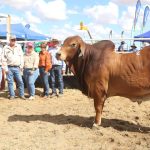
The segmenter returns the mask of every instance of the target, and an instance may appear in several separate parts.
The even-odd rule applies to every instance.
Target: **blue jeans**
[[[36,70],[32,72],[32,75],[31,73],[31,69],[24,69],[24,72],[23,73],[25,81],[27,86],[28,92],[30,96],[34,96],[35,94],[35,85],[34,84],[39,75],[39,69],[36,69]]]
[[[8,67],[7,79],[8,81],[8,88],[10,96],[15,96],[14,87],[13,88],[14,79],[14,77],[16,81],[19,89],[19,96],[24,96],[24,85],[21,74],[20,73],[20,68],[18,67]]]
[[[2,67],[0,65],[0,87],[1,87],[2,75]]]
[[[52,93],[56,93],[56,83],[58,83],[58,87],[60,95],[61,94],[63,94],[63,88],[64,86],[62,72],[62,66],[58,65],[53,65],[53,66],[50,72],[51,81]]]
[[[44,89],[43,94],[47,96],[49,95],[49,83],[48,79],[49,73],[47,73],[45,72],[45,68],[43,67],[41,67],[39,68],[41,80],[43,85],[43,91]]]

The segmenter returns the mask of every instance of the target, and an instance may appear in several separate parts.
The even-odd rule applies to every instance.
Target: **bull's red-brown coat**
[[[101,124],[101,116],[103,108],[104,103],[106,99],[111,96],[122,96],[127,97],[132,99],[133,98],[139,102],[139,98],[144,96],[148,96],[150,93],[150,46],[145,47],[140,51],[140,55],[135,54],[137,52],[125,54],[120,54],[115,52],[115,47],[114,43],[108,40],[104,40],[96,43],[92,45],[86,43],[78,36],[74,36],[66,39],[59,53],[58,58],[65,60],[68,65],[69,65],[73,72],[78,78],[81,88],[82,92],[88,96],[92,97],[94,100],[94,104],[96,112],[95,123],[99,125]]]

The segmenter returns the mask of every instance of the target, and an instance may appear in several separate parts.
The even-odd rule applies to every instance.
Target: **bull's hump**
[[[99,41],[92,45],[96,48],[103,49],[107,49],[108,48],[114,50],[115,46],[113,42],[109,40],[101,40],[103,41]]]

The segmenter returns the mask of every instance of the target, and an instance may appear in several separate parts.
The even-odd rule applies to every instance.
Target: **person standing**
[[[29,95],[29,100],[33,100],[35,97],[34,98],[35,94],[35,86],[34,84],[39,75],[39,71],[38,67],[39,61],[39,57],[38,52],[37,54],[34,50],[34,44],[32,42],[28,42],[27,45],[26,54],[25,52],[24,59],[24,70],[23,72],[24,78],[26,82],[27,87]]]
[[[51,97],[60,96],[64,95],[63,94],[64,83],[63,82],[63,75],[61,75],[65,73],[65,68],[66,66],[64,62],[59,60],[57,60],[56,55],[56,54],[59,50],[59,41],[57,39],[53,39],[51,42],[52,44],[50,45],[52,45],[49,51],[50,55],[51,53],[52,59],[52,68],[50,72],[51,84],[52,92]],[[57,94],[56,87],[56,83],[58,83],[59,94]]]
[[[3,49],[2,45],[0,45],[0,87],[1,89],[2,76],[2,61]]]
[[[131,52],[136,52],[137,50],[137,46],[133,43],[133,45],[129,46],[132,48],[128,51]]]
[[[125,42],[123,41],[121,41],[120,46],[118,48],[118,52],[121,52],[125,50],[124,47]]]
[[[49,96],[49,79],[48,81],[49,73],[50,68],[51,70],[52,65],[51,60],[51,56],[47,50],[47,48],[46,50],[47,45],[46,43],[42,43],[41,46],[41,52],[39,54],[39,67],[40,75],[43,86],[43,96],[44,98],[48,98]]]
[[[19,89],[19,95],[21,99],[25,100],[24,93],[24,84],[22,78],[21,73],[23,70],[24,61],[22,48],[21,47],[20,45],[16,43],[16,37],[15,35],[11,35],[10,37],[9,44],[5,46],[4,45],[3,51],[3,55],[2,62],[5,67],[4,68],[7,78],[9,94],[10,95],[9,99],[11,100],[15,98],[15,94],[13,85],[14,81],[14,77],[16,81]]]

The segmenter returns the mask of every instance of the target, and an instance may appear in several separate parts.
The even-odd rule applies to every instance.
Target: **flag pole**
[[[7,20],[7,41],[9,41],[11,30],[11,19],[10,15],[8,15]]]
[[[93,39],[89,30],[86,26],[85,27],[82,21],[80,23],[80,30],[86,30],[90,38],[92,43],[93,43],[92,40]]]
[[[88,34],[90,38],[91,40],[92,38],[91,34],[89,30],[87,30]]]

